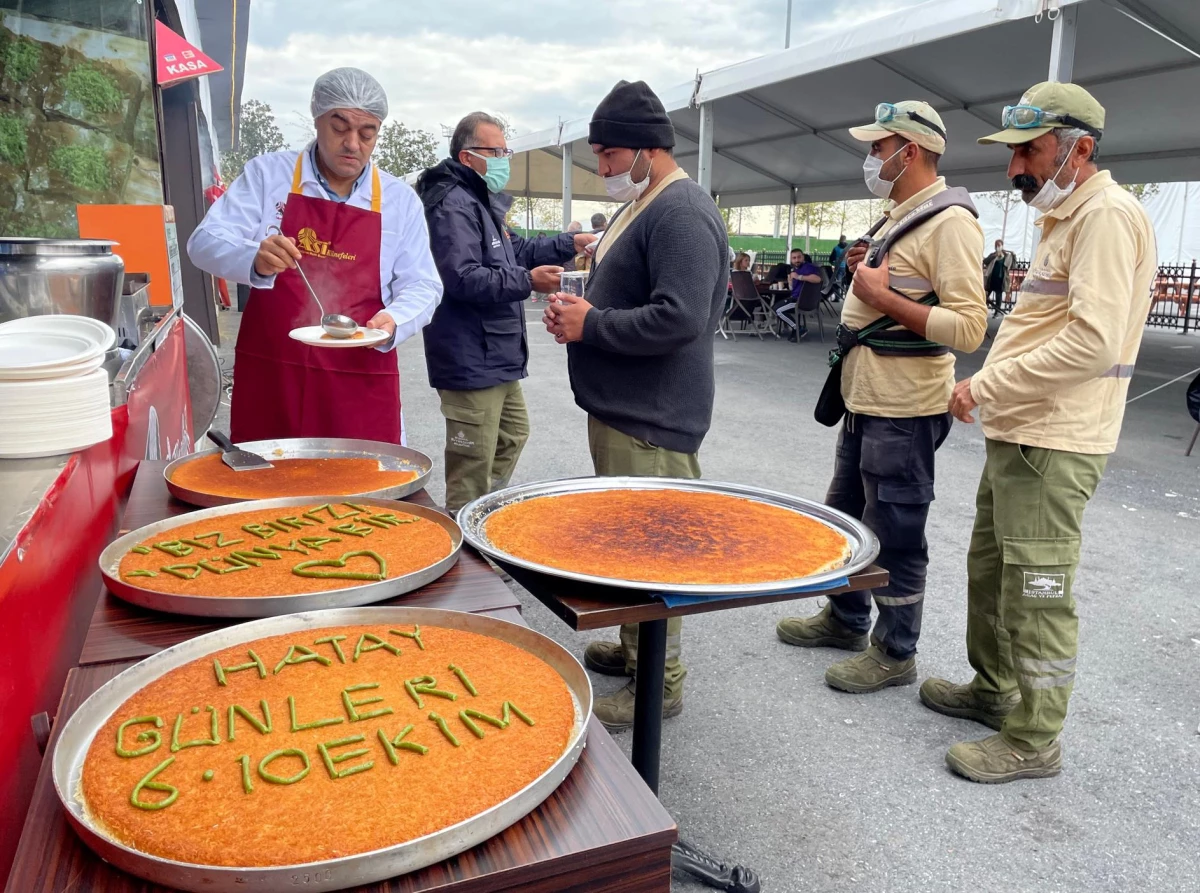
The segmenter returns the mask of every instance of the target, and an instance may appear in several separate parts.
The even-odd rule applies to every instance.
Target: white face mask
[[[610,197],[616,201],[625,202],[636,200],[641,197],[649,184],[652,161],[643,180],[635,183],[632,179],[632,171],[635,166],[640,155],[640,148],[629,171],[622,174],[603,178],[606,191]]]
[[[871,193],[882,199],[888,199],[895,184],[907,169],[907,165],[893,181],[885,180],[880,176],[883,166],[906,148],[907,144],[887,159],[883,160],[869,154],[863,164],[865,184]]]
[[[1078,169],[1068,187],[1059,187],[1056,181],[1058,177],[1074,149],[1074,142],[1055,175],[1046,181],[1040,191],[1029,203],[1031,207],[1044,213],[1051,211],[1067,199],[1075,189],[1078,173]]]

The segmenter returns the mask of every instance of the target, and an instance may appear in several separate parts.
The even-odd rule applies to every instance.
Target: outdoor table
[[[672,608],[651,593],[569,580],[520,568],[502,561],[497,564],[575,631],[594,630],[629,623],[638,623],[638,670],[635,683],[635,701],[631,764],[653,792],[658,793],[662,731],[663,691],[666,655],[667,619],[763,604],[845,593],[885,586],[889,573],[876,565],[848,578],[846,585],[822,590],[699,600]],[[707,856],[681,841],[675,848],[677,867],[692,874],[689,863],[699,856],[701,861],[709,862],[723,878],[719,883],[701,873],[695,876],[709,885],[737,893],[756,893],[760,885],[754,872],[742,866],[726,864]]]
[[[627,761],[604,728],[595,721],[589,725],[586,747],[571,774],[542,805],[509,829],[457,857],[407,875],[356,888],[359,893],[488,893],[506,891],[545,893],[567,889],[597,893],[669,893],[672,849],[678,835],[673,821]],[[8,893],[74,893],[158,893],[164,889],[109,866],[92,852],[70,828],[54,790],[50,756],[62,725],[92,692],[139,660],[167,647],[238,621],[216,618],[191,618],[145,611],[106,594],[95,611],[78,668],[71,670],[58,708],[7,886]],[[381,604],[417,605],[481,613],[520,623],[519,603],[502,580],[473,549],[464,545],[458,564],[440,580],[418,591]],[[122,526],[126,531],[191,509],[170,497],[161,474],[165,463],[146,461],[140,466]],[[418,504],[432,505],[424,491],[409,498]]]

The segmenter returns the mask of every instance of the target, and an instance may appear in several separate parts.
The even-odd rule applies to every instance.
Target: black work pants
[[[894,660],[906,660],[914,655],[920,632],[929,550],[924,532],[930,506],[934,498],[934,454],[949,434],[953,418],[948,413],[915,418],[886,418],[850,413],[845,419],[838,441],[834,474],[825,503],[864,522],[877,536],[881,545],[878,564],[889,572],[890,582],[886,587],[830,597],[832,613],[839,621],[859,635],[871,630],[871,602],[873,597],[880,613],[871,634],[872,643]]]

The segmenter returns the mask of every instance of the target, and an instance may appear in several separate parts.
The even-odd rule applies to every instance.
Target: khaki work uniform
[[[890,356],[861,345],[847,353],[842,375],[842,394],[849,411],[838,439],[834,472],[825,503],[866,523],[880,539],[879,564],[890,572],[887,587],[830,597],[830,611],[841,624],[860,636],[870,631],[872,643],[894,660],[903,661],[915,656],[921,627],[928,561],[925,528],[934,494],[935,453],[950,432],[951,420],[947,407],[953,386],[955,357],[949,351],[939,356]],[[956,350],[974,351],[985,337],[987,318],[979,261],[984,232],[968,209],[952,206],[900,238],[889,251],[890,286],[916,300],[933,291],[940,303],[929,311],[926,339]],[[947,188],[943,177],[888,212],[889,220],[876,236],[881,238],[908,213]],[[843,324],[858,330],[878,320],[882,314],[859,299],[851,288],[842,315]],[[879,616],[872,630],[872,600]]]
[[[1010,744],[1039,750],[1048,746],[1060,735],[1075,677],[1078,624],[1072,585],[1080,555],[1082,518],[1119,436],[1130,379],[1143,336],[1157,260],[1153,228],[1141,205],[1114,182],[1108,172],[1098,172],[1081,185],[1059,207],[1041,218],[1042,239],[1011,314],[1004,320],[984,368],[970,380],[987,443],[987,457],[977,497],[977,514],[968,559],[968,656],[976,675],[971,686],[983,700],[1001,700],[1019,688],[1022,703],[1008,715],[1001,733]]]
[[[453,513],[474,499],[507,486],[530,433],[529,421],[520,381],[511,381],[490,387],[470,390],[438,389],[442,413],[446,422],[445,472],[447,509]]]
[[[619,431],[589,415],[588,422],[588,440],[595,473],[599,476],[663,476],[695,479],[701,477],[697,454],[686,454],[664,449]],[[681,660],[681,641],[682,617],[668,619],[664,684],[664,697],[669,700],[681,697],[687,670]],[[687,173],[680,169],[665,178],[652,190],[617,216],[599,244],[593,264],[601,263],[605,253],[635,218],[670,184],[687,177]],[[620,628],[620,639],[628,673],[636,674],[638,631],[638,624],[623,624]]]

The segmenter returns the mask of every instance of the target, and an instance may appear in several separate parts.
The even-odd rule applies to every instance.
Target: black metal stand
[[[638,626],[638,669],[635,685],[634,722],[631,760],[633,767],[656,795],[659,788],[664,676],[665,672],[667,620],[642,621]],[[682,840],[673,847],[672,860],[673,867],[688,874],[710,887],[734,893],[760,893],[761,885],[757,875],[751,869],[715,860]]]

